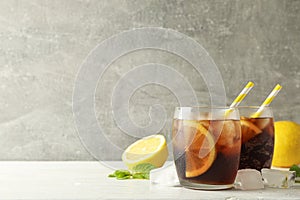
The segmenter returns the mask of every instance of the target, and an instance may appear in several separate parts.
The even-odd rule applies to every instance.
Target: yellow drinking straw
[[[234,108],[237,107],[250,91],[253,88],[254,84],[254,83],[250,81],[251,82],[248,82],[246,86],[244,88],[232,103],[230,106],[230,108]],[[227,111],[226,109],[225,116],[227,116],[232,110],[233,109],[228,109]]]
[[[254,85],[254,83],[250,81],[249,83],[248,81],[248,83],[241,92],[232,103],[230,106],[230,108],[232,108],[237,107],[249,92],[252,89]]]
[[[256,118],[260,116],[265,107],[270,105],[270,104],[276,96],[281,89],[283,87],[280,85],[278,83],[269,95],[262,104],[259,108],[255,113],[251,115],[252,118]]]

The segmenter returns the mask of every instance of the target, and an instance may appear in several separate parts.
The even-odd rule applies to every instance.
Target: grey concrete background
[[[0,160],[93,160],[92,156],[84,148],[77,135],[72,112],[72,94],[75,78],[81,64],[91,50],[100,42],[113,35],[129,29],[154,26],[174,29],[191,37],[204,46],[214,60],[222,74],[226,89],[228,105],[233,100],[248,80],[254,81],[257,85],[242,105],[260,104],[276,83],[282,83],[283,89],[272,104],[276,120],[292,120],[300,123],[300,63],[300,0],[290,0],[198,1],[168,1],[138,0],[134,1],[116,0],[91,1],[87,0],[54,0],[31,0],[27,1],[17,0],[2,0],[0,6]],[[115,125],[109,108],[112,89],[121,76],[135,66],[150,62],[156,62],[172,66],[182,74],[192,85],[203,104],[209,103],[209,97],[205,83],[190,65],[176,56],[152,50],[143,50],[121,58],[111,65],[99,82],[96,94],[96,104],[95,109],[99,122],[114,142],[123,149],[133,141],[122,138],[122,133]],[[178,104],[172,92],[156,85],[149,85],[137,90],[130,100],[129,111],[134,121],[140,125],[148,125],[148,106],[157,103],[163,104],[171,119],[173,108]],[[106,159],[119,159],[121,155],[111,155],[108,151]],[[163,131],[167,138],[171,130],[168,123]]]

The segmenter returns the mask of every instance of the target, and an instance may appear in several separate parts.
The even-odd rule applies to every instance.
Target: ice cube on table
[[[150,180],[151,184],[159,185],[164,186],[179,186],[179,179],[178,179],[176,170],[174,162],[173,164],[169,163],[168,165],[160,168],[154,169],[150,171]]]
[[[242,170],[238,170],[234,185],[236,189],[247,190],[253,190],[260,189],[264,188],[264,185],[261,174],[258,170],[252,169],[240,169]]]
[[[282,170],[274,169],[270,169],[264,168],[261,170],[264,181],[268,187],[283,188],[289,188],[294,185],[295,181],[296,173],[293,171]]]

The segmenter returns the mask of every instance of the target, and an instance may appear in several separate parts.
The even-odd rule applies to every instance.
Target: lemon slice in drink
[[[186,170],[185,175],[189,178],[198,176],[204,173],[210,168],[214,161],[216,157],[216,155],[215,142],[213,137],[209,131],[202,125],[199,122],[196,127],[195,123],[190,123],[191,127],[193,127],[197,129],[197,131],[194,136],[191,142],[185,151],[186,161]]]
[[[258,134],[259,134],[263,131],[260,129],[255,125],[251,122],[243,119],[240,120],[241,125],[242,135],[242,143],[246,142]]]
[[[165,138],[163,135],[152,135],[138,140],[126,148],[126,149],[122,155],[122,159],[125,164],[128,168],[128,169],[132,169],[135,166],[142,163],[149,163],[157,167],[161,167],[165,162],[168,156],[168,151]]]

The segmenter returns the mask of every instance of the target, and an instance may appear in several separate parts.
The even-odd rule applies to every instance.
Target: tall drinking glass
[[[241,117],[242,139],[242,145],[240,162],[239,169],[251,168],[252,169],[260,170],[263,168],[270,168],[271,166],[274,146],[274,130],[273,113],[271,107],[265,107],[262,111],[258,118],[253,114],[260,108],[255,106],[248,106],[246,107],[238,107]]]
[[[177,107],[175,110],[172,131],[172,138],[173,154],[178,177],[181,185],[188,188],[210,190],[226,189],[232,187],[238,170],[241,145],[241,129],[239,113],[237,109],[231,109],[231,111],[226,114],[227,108],[193,107]]]

